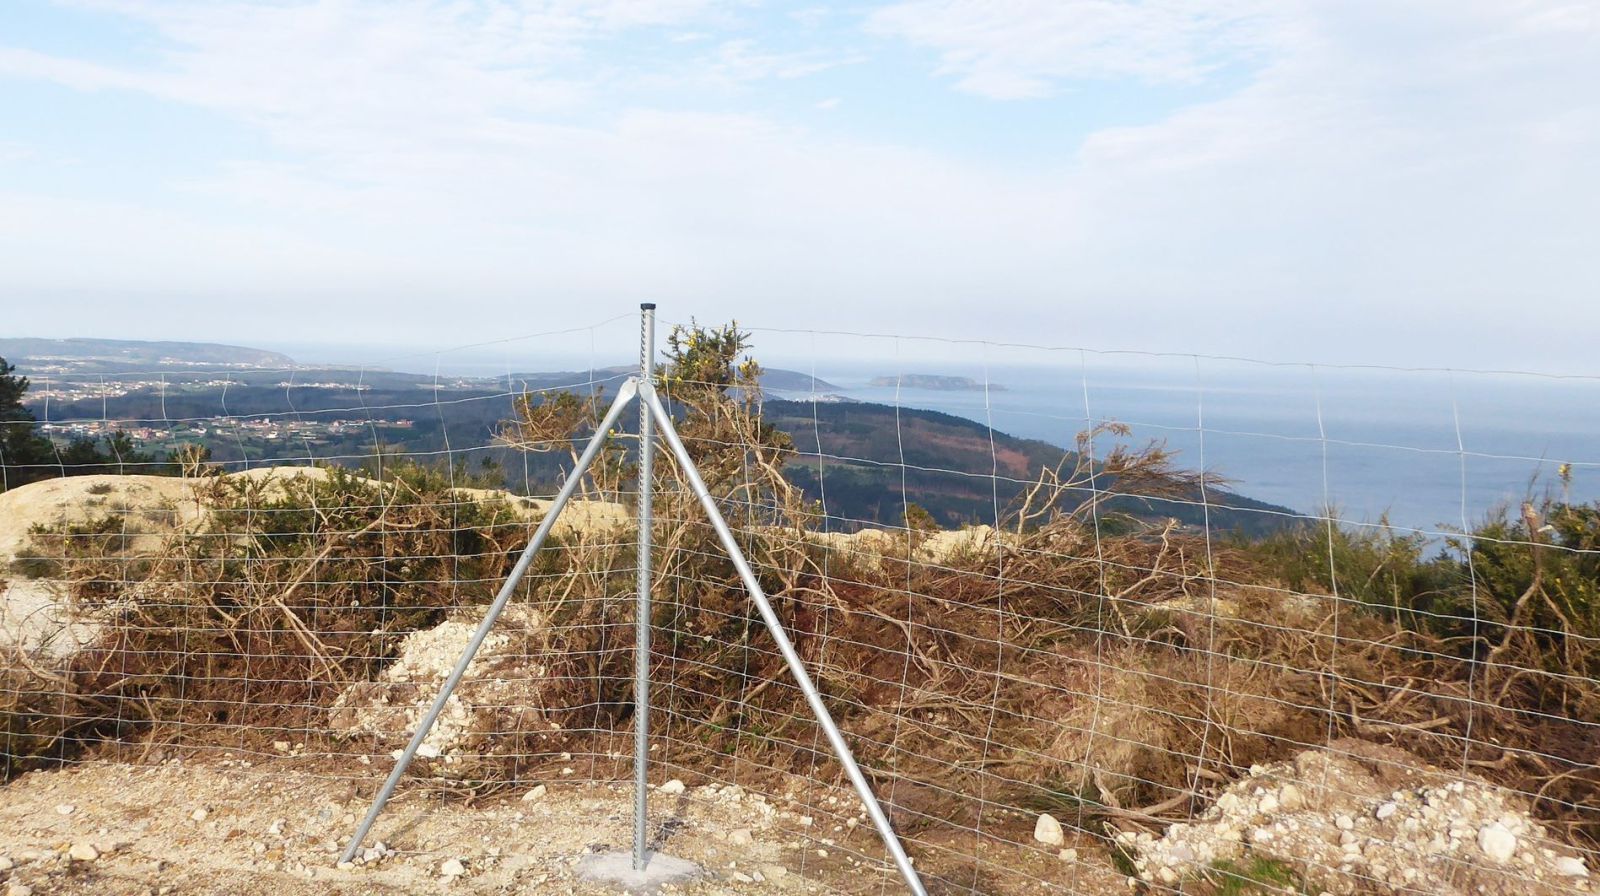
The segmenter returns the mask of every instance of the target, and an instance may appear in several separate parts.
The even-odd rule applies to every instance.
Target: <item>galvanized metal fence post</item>
[[[640,401],[640,425],[635,682],[635,814],[632,866],[634,875],[642,875],[649,865],[647,775],[648,762],[653,510],[652,501],[654,440],[657,426],[740,576],[785,661],[912,895],[927,896],[923,883],[804,666],[800,658],[677,433],[672,420],[653,387],[654,304],[641,304],[641,343],[640,376],[627,379],[485,616],[358,827],[340,861],[352,861],[381,811],[518,585],[627,405],[637,397]]]
[[[643,871],[647,865],[648,811],[647,775],[649,743],[649,677],[650,669],[653,507],[652,503],[654,446],[652,416],[649,408],[641,401],[639,408],[637,592],[635,666],[635,803],[633,865],[634,871]],[[640,381],[651,383],[654,354],[655,304],[645,302],[641,307]]]

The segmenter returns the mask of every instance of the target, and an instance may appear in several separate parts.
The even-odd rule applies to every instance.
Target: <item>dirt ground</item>
[[[626,849],[631,840],[632,788],[610,783],[552,783],[540,796],[509,793],[472,806],[403,786],[367,840],[370,848],[380,841],[393,852],[348,869],[335,864],[380,777],[379,769],[360,779],[318,773],[309,762],[270,758],[174,761],[150,766],[94,761],[63,769],[31,772],[0,788],[0,881],[13,892],[107,896],[166,894],[277,896],[413,894],[597,894],[617,891],[578,880],[575,866],[590,853]],[[694,786],[676,794],[672,784],[652,794],[653,833],[660,850],[701,864],[703,876],[665,891],[690,896],[904,892],[867,823],[847,824],[854,810],[848,795],[819,789],[806,797],[841,807],[837,816],[811,817],[801,803],[779,803],[734,787]],[[1127,892],[1125,880],[1111,869],[1070,862],[1038,844],[980,842],[984,857],[976,878],[968,871],[965,886],[930,880],[938,893]],[[913,848],[934,864],[973,867],[974,833],[959,830],[942,846],[924,839]],[[1032,821],[1018,817],[993,833],[1013,837]],[[992,879],[994,869],[1005,869],[1007,881]]]

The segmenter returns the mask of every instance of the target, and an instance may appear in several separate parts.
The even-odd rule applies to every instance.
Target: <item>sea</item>
[[[1387,526],[1439,539],[1544,497],[1581,502],[1600,498],[1600,378],[1557,378],[1524,374],[1269,365],[1223,360],[1137,356],[1043,366],[990,366],[962,371],[906,371],[968,377],[974,388],[958,391],[908,387],[903,380],[890,384],[861,365],[838,365],[822,377],[851,399],[937,410],[975,420],[1010,434],[1071,447],[1080,433],[1111,422],[1127,426],[1127,436],[1098,435],[1094,453],[1101,457],[1114,440],[1137,448],[1156,440],[1175,453],[1178,465],[1202,471],[1234,492],[1310,515],[1331,518],[1356,526]]]
[[[1132,446],[1163,442],[1182,467],[1205,470],[1212,481],[1244,496],[1355,526],[1385,526],[1437,540],[1476,525],[1495,513],[1517,514],[1524,500],[1600,500],[1600,377],[1482,371],[1268,363],[1208,357],[1067,351],[1026,353],[986,350],[982,359],[874,352],[842,357],[762,357],[766,366],[800,372],[808,379],[792,388],[771,390],[778,397],[798,400],[874,402],[950,413],[1016,436],[1072,447],[1080,433],[1110,422],[1127,426],[1127,436],[1098,435],[1093,448],[1101,456],[1119,439]],[[304,363],[379,364],[388,368],[451,376],[496,376],[516,371],[580,370],[629,363],[616,352],[514,352],[503,346],[437,353],[352,346],[274,346]],[[911,375],[966,378],[966,388],[919,388],[905,379]]]

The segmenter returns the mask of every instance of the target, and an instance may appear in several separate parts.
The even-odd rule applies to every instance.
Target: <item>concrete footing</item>
[[[634,870],[632,853],[626,852],[610,852],[587,855],[581,860],[577,870],[580,878],[590,882],[615,885],[631,893],[651,893],[664,884],[677,883],[698,876],[703,870],[697,865],[690,861],[654,852],[647,853],[647,860],[643,870]]]

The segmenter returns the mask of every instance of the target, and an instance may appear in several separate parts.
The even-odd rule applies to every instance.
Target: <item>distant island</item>
[[[922,374],[883,375],[873,378],[868,384],[873,387],[894,387],[898,386],[917,389],[940,391],[1005,391],[1005,386],[995,383],[985,383],[969,377]]]

